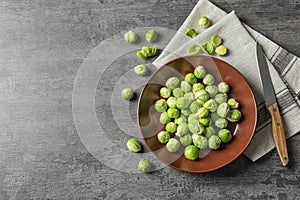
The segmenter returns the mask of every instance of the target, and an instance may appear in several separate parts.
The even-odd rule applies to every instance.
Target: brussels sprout
[[[203,107],[199,108],[199,109],[195,115],[199,118],[203,118],[208,117],[209,111],[207,108]]]
[[[196,147],[197,147],[201,149],[203,149],[207,148],[208,144],[208,142],[207,138],[201,135],[195,134],[192,135],[193,143]]]
[[[214,85],[209,85],[205,87],[205,89],[209,94],[212,99],[218,92],[218,87]]]
[[[186,93],[189,92],[190,92],[191,88],[191,86],[188,82],[184,81],[182,81],[181,84],[181,90]]]
[[[142,147],[139,141],[133,138],[131,140],[130,138],[127,142],[127,146],[128,150],[135,153],[139,152],[142,148]]]
[[[122,98],[126,100],[130,100],[134,97],[134,93],[132,89],[128,88],[126,88],[122,90],[121,94]]]
[[[144,76],[147,74],[148,70],[148,69],[144,64],[140,64],[140,65],[135,66],[134,71],[137,75]]]
[[[187,30],[186,28],[185,35],[189,37],[194,38],[197,34],[196,30],[193,28],[188,28]]]
[[[156,39],[157,35],[156,31],[152,29],[148,30],[145,36],[145,39],[150,43],[151,43]]]
[[[205,101],[204,101],[200,99],[195,100],[202,106],[204,105]]]
[[[183,115],[181,115],[181,116],[175,119],[174,122],[178,125],[182,123],[186,123],[187,121],[186,117]]]
[[[176,104],[177,108],[181,109],[185,109],[189,107],[189,102],[190,104],[189,100],[184,97],[181,97],[176,100]]]
[[[228,124],[228,121],[224,118],[218,118],[215,122],[215,126],[219,128],[226,128]]]
[[[188,123],[188,127],[191,133],[197,134],[201,134],[203,133],[205,129],[203,125],[198,122],[194,121]]]
[[[215,48],[211,42],[206,42],[206,43],[202,45],[203,49],[210,55],[212,55],[214,53],[215,49]]]
[[[173,138],[171,138],[166,145],[166,149],[170,152],[176,152],[180,147],[180,143],[177,139]]]
[[[192,145],[190,145],[186,147],[184,151],[184,155],[187,159],[191,160],[195,160],[198,159],[199,155],[199,150],[196,146]]]
[[[208,20],[210,19],[205,16],[204,16],[200,17],[200,18],[198,22],[200,26],[205,28],[209,26],[210,26],[211,22],[212,21]]]
[[[209,138],[215,134],[215,129],[211,126],[207,126],[209,127],[205,127],[205,135],[208,139]]]
[[[180,115],[180,111],[178,109],[174,108],[169,108],[167,111],[168,117],[171,118],[175,118],[175,119],[179,117]]]
[[[215,53],[220,56],[223,56],[227,54],[227,49],[224,45],[220,45],[222,46],[218,46],[215,50]]]
[[[188,125],[186,123],[182,123],[178,125],[177,130],[175,134],[176,136],[181,137],[187,134],[188,132]]]
[[[177,99],[174,97],[169,97],[167,100],[167,105],[171,108],[176,108],[176,103]]]
[[[151,167],[150,162],[148,160],[142,159],[141,159],[138,165],[138,170],[142,172],[148,172]]]
[[[209,126],[210,124],[210,118],[206,117],[208,118],[200,118],[199,121],[203,126]]]
[[[180,81],[177,77],[173,77],[169,78],[166,82],[166,86],[171,89],[175,89],[179,85]]]
[[[231,107],[229,108],[235,109],[233,108],[238,108],[239,106],[239,102],[237,101],[233,98],[229,98],[227,103],[229,103],[227,104]]]
[[[157,48],[155,44],[151,49],[149,46],[146,46],[142,47],[142,49],[138,51],[137,52],[137,56],[144,59],[150,57],[155,56],[156,52],[157,52]]]
[[[135,43],[138,37],[136,33],[131,30],[130,30],[124,34],[124,38],[126,42],[131,43]]]
[[[175,88],[172,92],[173,96],[177,98],[182,97],[183,97],[184,94],[181,88]]]
[[[195,98],[200,100],[204,102],[206,102],[209,98],[210,96],[208,92],[207,92],[203,89],[201,90],[196,93],[195,94]]]
[[[222,82],[218,84],[218,91],[225,94],[229,91],[229,86],[226,82]]]
[[[204,89],[204,85],[200,83],[195,83],[192,87],[192,91],[194,94],[198,92],[203,89]]]
[[[211,43],[212,43],[214,47],[217,47],[222,43],[222,39],[219,35],[215,34],[217,35],[213,35],[211,38]]]
[[[215,81],[214,77],[212,77],[214,76],[210,74],[206,74],[204,78],[203,79],[203,83],[207,85],[213,85]]]
[[[221,103],[218,107],[217,110],[217,114],[221,117],[223,118],[226,117],[227,113],[229,112],[229,108],[228,104],[224,102],[225,103]]]
[[[184,98],[188,100],[189,102],[190,103],[195,100],[195,97],[193,93],[191,92],[186,93],[184,94]]]
[[[226,143],[230,141],[232,139],[232,135],[231,132],[227,129],[221,129],[218,133],[218,137],[220,138],[222,142]]]
[[[191,122],[199,123],[199,118],[194,114],[190,114],[188,117],[188,123],[193,123]]]
[[[160,123],[162,124],[166,124],[170,122],[171,120],[168,116],[167,112],[163,112],[162,114],[161,112],[160,119]]]
[[[201,52],[201,47],[198,45],[194,45],[190,46],[187,50],[187,54],[188,53],[192,55],[200,54]]]
[[[156,101],[154,107],[155,105],[155,109],[159,112],[165,112],[166,111],[168,106],[166,101],[164,99],[160,99]]]
[[[189,109],[181,109],[181,114],[185,116],[189,116],[191,113]]]
[[[170,134],[166,131],[161,131],[157,134],[157,138],[160,143],[165,144],[169,141],[170,137]]]
[[[220,104],[226,102],[227,102],[227,98],[228,98],[227,94],[216,94],[214,98],[215,101]]]
[[[180,142],[183,146],[187,146],[191,144],[192,144],[192,136],[189,134],[187,134],[181,137],[180,138]]]
[[[239,110],[235,109],[231,110],[230,110],[227,115],[226,118],[228,121],[232,122],[236,122],[240,120],[242,115],[242,114]]]
[[[166,128],[165,126],[167,132],[171,133],[175,133],[177,129],[177,125],[173,122],[168,122],[170,123],[166,124]]]
[[[166,98],[170,97],[171,93],[171,89],[170,89],[166,87],[162,87],[160,90],[160,96],[164,98]]]
[[[207,108],[210,112],[215,112],[217,110],[218,106],[217,102],[213,99],[210,99],[204,103],[203,107]]]
[[[206,71],[204,67],[203,66],[199,66],[195,68],[194,73],[195,77],[200,79],[204,78],[205,74],[206,76]]]
[[[201,107],[199,103],[195,101],[196,102],[191,103],[190,106],[190,110],[192,113],[196,113],[200,108]]]
[[[210,149],[219,149],[222,142],[220,138],[218,136],[215,135],[211,136],[208,140],[208,145]]]
[[[210,118],[211,116],[211,121],[214,122],[219,118],[219,115],[215,112],[213,113],[211,113]]]
[[[185,81],[192,85],[196,83],[197,81],[197,79],[193,73],[188,73],[185,77]]]

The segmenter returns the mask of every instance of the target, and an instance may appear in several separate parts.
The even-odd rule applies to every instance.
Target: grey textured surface
[[[87,55],[98,43],[114,34],[134,27],[159,26],[177,30],[197,1],[146,1],[100,0],[41,1],[0,0],[0,111],[0,199],[168,199],[194,198],[211,199],[300,199],[299,191],[300,187],[300,135],[287,140],[291,162],[288,168],[282,167],[275,150],[253,163],[243,156],[226,167],[211,173],[201,174],[190,174],[177,171],[167,167],[151,174],[131,174],[116,171],[102,164],[90,155],[81,142],[76,132],[72,115],[72,92],[74,80],[78,69]],[[299,31],[300,17],[300,2],[296,0],[265,1],[257,0],[253,1],[239,0],[225,1],[217,0],[213,2],[227,11],[234,9],[239,17],[249,25],[300,57],[300,35]]]

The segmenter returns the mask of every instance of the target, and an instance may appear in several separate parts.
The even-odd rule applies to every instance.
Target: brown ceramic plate
[[[166,164],[178,170],[189,172],[206,172],[215,170],[228,164],[238,157],[245,149],[249,143],[253,135],[256,126],[257,114],[255,98],[249,85],[244,77],[233,67],[227,63],[214,57],[198,55],[199,56],[190,56],[178,58],[168,63],[161,67],[150,77],[141,94],[139,99],[138,112],[138,122],[142,135],[147,146],[154,154],[157,158]],[[242,120],[236,124],[231,124],[229,128],[232,132],[234,136],[231,142],[225,145],[223,149],[206,151],[204,150],[200,151],[200,159],[193,161],[186,159],[183,155],[183,146],[177,153],[171,153],[166,150],[165,146],[158,142],[156,134],[166,127],[158,122],[160,114],[154,108],[154,102],[160,98],[159,91],[169,77],[176,76],[182,80],[187,73],[193,72],[195,67],[200,65],[204,66],[209,73],[213,74],[218,82],[223,81],[227,82],[231,86],[230,96],[236,98],[240,103],[240,109],[243,115]]]

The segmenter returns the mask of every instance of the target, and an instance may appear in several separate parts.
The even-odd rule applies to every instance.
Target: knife
[[[282,121],[280,112],[277,104],[272,82],[270,75],[269,69],[267,63],[262,47],[256,42],[257,63],[258,63],[263,88],[265,103],[267,108],[271,115],[272,121],[272,129],[274,141],[277,150],[283,166],[286,166],[289,160],[288,155],[285,135]]]

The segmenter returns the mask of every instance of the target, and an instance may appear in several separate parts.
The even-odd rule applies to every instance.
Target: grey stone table
[[[191,174],[177,171],[168,167],[148,174],[133,174],[115,170],[101,163],[88,152],[82,143],[75,128],[72,113],[72,93],[74,81],[77,71],[86,57],[100,42],[113,35],[132,28],[158,26],[176,30],[180,26],[197,1],[177,1],[157,0],[152,2],[133,0],[129,1],[121,0],[66,0],[62,1],[46,0],[33,1],[11,0],[0,0],[0,7],[0,143],[0,199],[184,199],[300,199],[300,136],[298,135],[288,140],[291,163],[287,168],[282,167],[275,149],[254,163],[242,155],[229,165],[214,172],[201,174]],[[243,0],[212,1],[227,11],[235,10],[241,20],[298,56],[300,56],[300,2],[296,0],[251,1]]]

